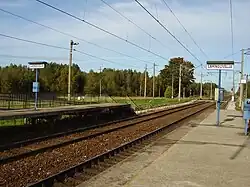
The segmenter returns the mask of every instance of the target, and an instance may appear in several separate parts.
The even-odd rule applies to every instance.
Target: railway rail
[[[14,155],[8,162],[2,162],[2,172],[0,172],[0,181],[8,179],[17,182],[22,186],[35,181],[39,181],[30,185],[31,186],[52,186],[55,180],[59,180],[63,176],[68,175],[74,171],[73,174],[80,168],[87,167],[99,160],[102,160],[109,155],[114,155],[116,151],[121,150],[159,132],[165,128],[204,110],[215,104],[211,103],[205,103],[197,103],[190,106],[184,106],[162,112],[158,112],[150,117],[148,115],[145,119],[137,120],[139,119],[130,120],[130,123],[114,127],[108,126],[104,127],[101,131],[100,128],[93,130],[87,135],[81,135],[81,137],[71,139],[67,141],[48,146],[44,149],[44,147],[33,150],[34,151],[41,150],[28,156],[26,151],[26,155],[20,156],[21,154]],[[15,179],[12,173],[11,177],[7,172],[15,167],[15,171],[20,175]],[[13,185],[10,181],[10,186]]]
[[[71,144],[104,134],[128,127],[151,120],[152,120],[180,111],[185,110],[192,107],[202,105],[203,102],[199,103],[195,103],[190,105],[185,105],[183,106],[156,112],[140,116],[118,121],[105,124],[99,125],[77,130],[64,133],[57,134],[52,136],[48,136],[39,138],[15,143],[5,147],[6,149],[0,153],[0,164],[2,164],[20,159],[29,156],[37,154],[45,151],[50,150]]]

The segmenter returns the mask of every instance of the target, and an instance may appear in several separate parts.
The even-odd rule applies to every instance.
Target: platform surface
[[[78,111],[94,110],[102,108],[113,108],[129,106],[128,104],[112,103],[102,103],[104,104],[99,104],[81,105],[63,106],[59,107],[43,108],[38,108],[37,110],[31,109],[10,110],[0,110],[0,120],[3,119],[18,117],[38,116],[41,115],[52,115],[62,113],[68,113]]]
[[[169,148],[164,148],[170,145],[164,145],[164,143],[150,151],[146,156],[145,153],[133,161],[128,161],[103,173],[89,182],[79,185],[79,187],[115,186],[136,187],[250,187],[250,141],[248,137],[244,136],[244,127],[241,113],[230,108],[230,110],[221,110],[221,123],[220,127],[215,127],[216,111],[210,114],[206,119],[199,123],[192,125],[186,135]],[[170,135],[166,135],[167,138],[175,138]],[[153,157],[154,154],[158,154]],[[233,103],[228,103],[232,105]]]

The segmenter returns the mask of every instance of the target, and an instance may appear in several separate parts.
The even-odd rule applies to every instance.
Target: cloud
[[[18,8],[26,6],[26,1],[18,0],[1,0],[0,3],[0,7],[13,7],[11,8],[16,7]]]
[[[148,36],[108,7],[102,4],[88,10],[85,6],[87,14],[80,5],[75,6],[75,11],[58,3],[63,9],[81,17],[85,14],[85,19],[121,37],[138,44],[143,47],[161,55],[167,58],[174,56],[183,56],[187,59],[199,64],[190,54],[186,51],[138,5],[133,1],[128,0],[113,2],[112,6],[127,17],[160,41],[164,46]],[[175,1],[166,0],[182,23],[195,40],[208,55],[212,59],[219,59],[231,52],[230,18],[228,1],[219,1],[211,0],[208,2],[194,0],[190,1],[181,0]],[[146,60],[158,63],[162,68],[166,61],[134,47],[125,42],[95,29],[94,28],[60,13],[57,13],[50,9],[43,7],[43,12],[38,12],[35,16],[29,15],[29,18],[62,31],[109,48]],[[0,31],[20,37],[41,42],[68,47],[71,37],[60,34],[24,21],[9,17],[6,22],[6,15],[4,20],[6,27],[0,29]],[[160,0],[145,0],[140,2],[155,16],[184,44],[204,63],[207,59],[195,45],[173,16]],[[235,51],[249,44],[249,35],[250,25],[248,24],[250,2],[245,0],[239,0],[233,2],[234,14],[234,27]],[[23,54],[28,55],[33,54],[39,56],[43,55],[68,57],[68,52],[50,48],[43,48],[36,46],[19,42],[11,41],[13,46],[26,46],[21,50],[17,47],[12,50],[6,49],[5,52],[17,55]],[[140,66],[142,71],[145,63],[115,54],[106,50],[100,49],[83,42],[79,40],[80,44],[77,49],[105,58],[111,57],[115,60],[128,66],[134,64]],[[93,63],[83,67],[96,69],[103,62],[96,60],[97,63]],[[74,57],[78,59],[89,60],[95,60],[74,52]],[[0,47],[9,43],[9,40],[2,40]],[[36,4],[38,9],[43,5]],[[115,67],[112,64],[106,66]],[[21,1],[11,1],[16,3]]]

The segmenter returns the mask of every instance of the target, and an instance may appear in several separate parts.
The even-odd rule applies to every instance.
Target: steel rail
[[[92,138],[115,131],[122,129],[139,124],[145,122],[159,118],[188,109],[197,106],[203,105],[205,103],[201,102],[203,103],[197,103],[194,105],[186,105],[185,107],[177,108],[173,108],[172,110],[168,110],[163,113],[161,112],[159,115],[151,117],[152,118],[143,119],[139,121],[133,122],[120,126],[116,127],[106,130],[87,135],[84,135],[80,137],[76,138],[72,138],[69,140],[57,143],[53,145],[45,146],[46,147],[39,148],[32,150],[25,150],[25,152],[15,155],[4,157],[3,156],[0,160],[0,164],[5,164],[14,161],[30,156],[38,154],[43,152],[48,151],[61,147],[69,145],[75,143]]]
[[[46,178],[33,183],[26,186],[31,187],[52,187],[56,181],[59,182],[64,180],[65,178],[74,176],[74,174],[80,172],[84,171],[85,168],[90,168],[94,165],[98,164],[100,162],[104,162],[104,160],[111,157],[116,155],[116,154],[121,152],[132,146],[142,142],[142,141],[147,139],[159,133],[175,124],[184,120],[211,107],[212,106],[214,106],[214,102],[213,104],[207,105],[199,110],[197,110],[194,112],[171,122],[171,123],[158,129],[148,133],[142,136],[131,141],[126,143],[107,151],[107,152],[100,154],[85,161],[77,165],[67,169],[59,172]]]

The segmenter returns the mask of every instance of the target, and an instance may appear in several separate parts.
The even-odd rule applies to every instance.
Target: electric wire
[[[206,58],[209,59],[209,58],[202,48],[200,47],[194,39],[192,35],[188,32],[184,25],[183,25],[179,19],[175,14],[171,8],[170,7],[165,0],[162,0],[162,1],[165,5],[170,11],[173,15],[184,30],[189,36],[190,38],[197,47]]]
[[[148,63],[152,63],[152,62],[140,59],[124,53],[119,52],[115,50],[108,48],[102,46],[92,42],[86,40],[75,36],[59,30],[54,28],[40,23],[24,17],[19,15],[3,9],[1,7],[0,10],[1,11],[5,13],[9,14],[13,16],[24,20],[32,23],[43,27],[49,29],[53,31],[61,34],[64,35],[71,37],[84,42],[97,47],[109,51],[113,52],[120,55],[124,56],[140,61]]]
[[[173,34],[161,23],[159,19],[158,19],[150,12],[137,0],[134,0],[137,4],[151,16],[159,25],[173,37],[185,50],[199,62],[202,64],[202,62],[188,49],[177,37]]]
[[[54,48],[66,50],[70,51],[69,50],[71,49],[63,47],[54,45],[48,44],[43,43],[30,40],[20,38],[12,36],[7,35],[0,33],[0,36],[7,38],[8,38],[24,42],[29,43],[30,43],[43,46]],[[111,63],[115,64],[124,65],[126,65],[124,64],[123,64],[109,60],[102,58],[99,57],[82,51],[76,50],[74,48],[74,51],[76,51],[81,54],[83,54],[90,57],[101,60]],[[136,68],[140,68],[138,66],[130,65],[126,64],[127,66],[131,66]]]
[[[94,24],[90,22],[80,18],[74,15],[63,10],[58,8],[43,1],[39,0],[34,0],[37,1],[39,3],[40,3],[55,10],[71,17],[79,21],[86,23],[86,24],[91,26],[107,34],[125,42],[130,44],[131,45],[140,49],[147,52],[152,54],[160,58],[168,61],[168,59],[143,47],[135,43],[128,40],[113,33],[100,27],[99,26]]]
[[[168,47],[163,43],[159,40],[144,29],[130,19],[123,14],[108,3],[104,0],[99,0],[101,1],[106,5],[109,7],[118,14],[132,24],[144,33],[154,40],[160,44],[164,47],[168,49],[170,48]]]

